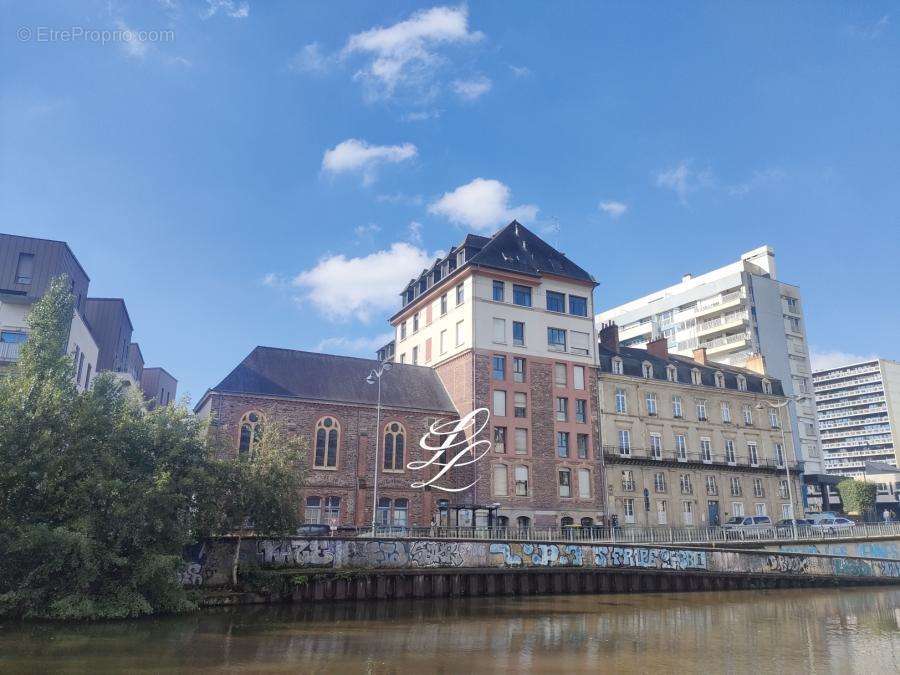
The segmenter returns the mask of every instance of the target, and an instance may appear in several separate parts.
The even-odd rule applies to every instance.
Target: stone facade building
[[[692,359],[668,353],[665,337],[647,344],[647,349],[623,347],[618,344],[618,329],[613,323],[600,330],[599,368],[602,442],[606,468],[610,515],[616,515],[620,525],[653,526],[708,526],[720,524],[730,516],[768,515],[775,520],[791,517],[790,500],[793,496],[795,517],[802,517],[797,465],[790,433],[781,434],[787,419],[780,408],[786,400],[779,380],[765,376],[761,357],[750,362],[759,372],[707,361],[704,349],[697,350]],[[786,468],[790,468],[790,490]]]

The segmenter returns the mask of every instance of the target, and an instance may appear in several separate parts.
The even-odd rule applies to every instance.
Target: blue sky
[[[277,3],[254,0],[149,0],[145,2],[3,2],[0,85],[0,231],[66,240],[89,273],[92,295],[125,297],[148,365],[164,365],[196,400],[257,344],[370,355],[383,337],[403,281],[470,230],[486,233],[517,216],[598,278],[597,307],[608,307],[736,259],[742,252],[766,243],[776,248],[780,277],[803,289],[809,337],[815,351],[900,358],[897,265],[900,246],[900,17],[895,3],[638,3],[632,2],[419,4],[408,2]],[[130,40],[49,34],[69,29],[132,31]]]

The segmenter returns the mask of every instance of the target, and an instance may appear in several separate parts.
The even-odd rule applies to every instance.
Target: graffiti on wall
[[[767,557],[767,565],[768,569],[775,572],[801,574],[806,573],[810,562],[806,556],[789,556],[773,554]]]
[[[408,558],[412,567],[461,567],[464,562],[460,547],[466,545],[456,542],[430,541],[417,541],[409,544]]]
[[[677,549],[677,550],[658,548],[593,546],[594,564],[598,567],[610,567],[614,568],[627,567],[648,568],[678,570],[708,570],[707,552],[693,549]]]
[[[583,547],[578,545],[535,544],[529,543],[495,544],[490,545],[489,554],[502,556],[503,564],[508,567],[549,567],[570,566],[579,567],[583,565]]]
[[[351,567],[461,567],[471,555],[472,544],[462,542],[440,541],[418,541],[404,542],[382,541],[346,541],[346,564]]]
[[[318,567],[333,566],[335,558],[335,542],[331,541],[296,539],[283,539],[281,540],[258,540],[257,545],[257,554],[259,563],[263,566],[272,567],[296,567],[313,566]]]

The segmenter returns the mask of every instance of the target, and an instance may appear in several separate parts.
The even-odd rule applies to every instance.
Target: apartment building
[[[0,233],[0,365],[13,363],[18,360],[21,346],[27,338],[28,330],[26,319],[34,303],[44,295],[52,279],[64,274],[68,277],[75,300],[75,305],[68,338],[67,351],[75,361],[77,385],[80,390],[87,388],[98,369],[99,347],[92,333],[85,315],[89,277],[65,242],[31,238]]]
[[[813,378],[818,416],[818,427],[822,441],[825,469],[829,474],[857,477],[864,476],[867,462],[876,462],[885,465],[898,466],[900,410],[900,362],[883,359],[875,359],[814,372]]]
[[[108,371],[114,373],[130,386],[140,386],[144,361],[139,345],[131,341],[133,328],[124,300],[117,298],[92,298],[88,295],[90,280],[86,272],[65,242],[4,234],[0,234],[0,366],[17,361],[22,344],[27,340],[28,330],[26,320],[32,305],[44,295],[52,279],[66,274],[76,301],[66,351],[74,358],[76,384],[80,391],[89,388],[97,373]]]
[[[786,420],[778,406],[786,402],[780,381],[764,374],[760,358],[750,362],[756,371],[708,361],[703,347],[697,350],[693,359],[669,353],[665,337],[650,342],[645,350],[619,344],[617,326],[610,324],[600,330],[599,364],[600,426],[610,512],[624,526],[715,526],[732,516],[767,515],[774,520],[791,517],[791,498],[797,518],[803,514],[796,461],[791,435],[781,433]]]
[[[461,416],[481,407],[490,410],[491,454],[475,464],[473,489],[456,500],[497,505],[500,525],[537,526],[596,523],[603,517],[605,497],[597,425],[596,335],[593,320],[594,277],[517,222],[512,222],[490,238],[471,234],[408,284],[401,294],[403,308],[390,319],[395,329],[394,361],[434,368]]]
[[[140,386],[148,405],[151,409],[157,405],[167,405],[176,398],[177,390],[177,379],[160,366],[142,368]]]
[[[619,306],[600,312],[596,318],[599,323],[614,322],[619,325],[622,346],[639,347],[660,336],[667,337],[669,353],[690,356],[697,348],[705,348],[710,360],[742,368],[754,355],[762,354],[768,374],[782,382],[785,395],[803,399],[789,404],[790,433],[794,436],[804,475],[804,484],[817,493],[825,482],[821,445],[816,424],[816,404],[814,398],[802,300],[799,287],[777,280],[774,249],[765,245],[742,255],[738,261],[699,276],[685,275],[681,282]]]

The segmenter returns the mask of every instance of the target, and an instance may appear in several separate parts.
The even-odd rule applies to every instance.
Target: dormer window
[[[619,357],[614,357],[611,362],[612,372],[613,374],[622,375],[623,373],[623,360]]]
[[[645,361],[642,365],[642,373],[644,378],[651,379],[653,376],[653,367],[651,363]]]
[[[718,388],[725,388],[725,377],[723,373],[719,371],[717,371],[714,376],[715,380],[715,386]]]
[[[676,367],[672,365],[667,365],[667,377],[668,381],[673,382],[678,382],[678,372]]]
[[[414,286],[411,285],[407,288],[406,293],[406,304],[408,304],[412,302],[414,298]]]
[[[747,391],[747,381],[745,375],[737,375],[737,387],[739,391]]]
[[[441,269],[439,266],[434,269],[433,275],[433,279],[434,283],[436,283],[440,281],[442,277],[442,274]]]
[[[768,394],[772,394],[772,382],[767,379],[763,379],[762,383],[762,387],[763,393]]]
[[[465,262],[465,250],[463,249],[456,254],[456,263],[458,267],[462,266]]]
[[[427,277],[422,277],[419,282],[419,294],[424,293],[427,289]]]
[[[691,378],[692,384],[696,385],[700,385],[702,382],[700,369],[694,368],[691,371]]]

